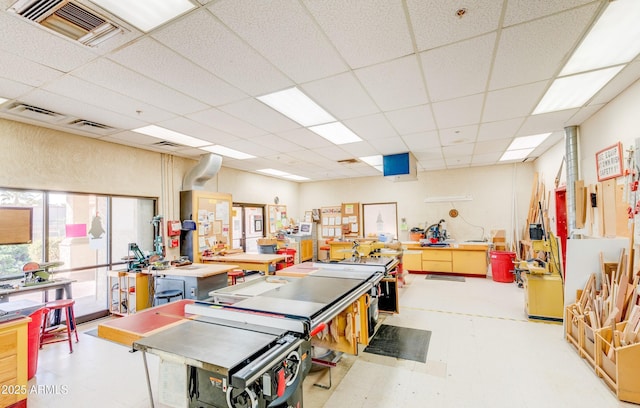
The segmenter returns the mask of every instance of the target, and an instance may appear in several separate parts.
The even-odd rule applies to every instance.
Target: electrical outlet
[[[191,296],[195,297],[195,289],[193,286],[190,290],[190,292]]]

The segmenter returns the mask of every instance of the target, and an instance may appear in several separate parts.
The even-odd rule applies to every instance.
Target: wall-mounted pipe
[[[567,199],[567,213],[568,235],[570,237],[572,236],[576,227],[576,204],[575,181],[579,180],[578,167],[578,126],[569,126],[565,128],[565,148],[567,183],[566,195]]]
[[[196,190],[203,190],[205,183],[217,174],[221,167],[222,161],[222,157],[214,154],[207,154],[202,156],[199,162],[191,169],[186,173],[183,179],[182,188],[183,191]]]

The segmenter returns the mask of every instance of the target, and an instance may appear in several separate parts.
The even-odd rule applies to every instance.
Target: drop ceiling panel
[[[482,154],[474,154],[471,161],[471,165],[492,165],[497,163],[502,155],[502,153],[486,153]]]
[[[320,147],[327,147],[332,145],[332,143],[320,136],[313,132],[312,132],[305,128],[299,128],[290,131],[277,133],[277,135],[288,141],[301,145],[308,149],[314,149]]]
[[[0,77],[0,97],[7,99],[19,99],[20,96],[28,92],[33,89],[32,87],[16,81],[10,80]]]
[[[497,154],[501,154],[505,151],[512,141],[511,137],[508,139],[499,139],[479,142],[475,144],[474,152],[474,156],[484,154],[490,153]]]
[[[57,35],[41,26],[20,18],[16,15],[3,12],[0,15],[0,49],[63,72],[68,72],[92,60],[97,56],[90,48]]]
[[[370,144],[378,151],[382,154],[385,155],[401,153],[409,151],[402,138],[398,137],[390,137],[392,138],[378,139],[370,141]]]
[[[267,135],[254,137],[249,139],[249,141],[257,144],[271,149],[274,148],[278,151],[286,153],[289,152],[295,152],[300,151],[306,149],[300,145],[273,134],[269,134]]]
[[[324,1],[304,0],[304,4],[320,26],[344,58],[352,68],[359,68],[407,55],[412,53],[413,49],[408,27],[401,0],[371,0],[364,2],[352,2],[341,0],[330,0]]]
[[[352,158],[351,154],[350,154],[338,146],[329,146],[327,147],[315,149],[315,153],[326,158],[327,158],[336,162],[340,160],[343,160]]]
[[[526,21],[553,14],[593,2],[593,0],[582,0],[542,1],[520,0],[508,0],[504,20],[504,26],[511,26]]]
[[[617,75],[599,92],[593,97],[589,104],[603,104],[608,102],[623,91],[637,80],[640,76],[640,61],[636,61],[629,64]]]
[[[450,1],[432,0],[407,0],[407,6],[409,11],[418,50],[421,51],[438,47],[443,45],[478,36],[498,29],[499,21],[504,0],[469,0],[465,1],[457,0]],[[463,8],[467,10],[462,18],[457,16],[456,11]]]
[[[3,61],[0,65],[0,78],[11,78],[15,81],[32,86],[37,87],[54,80],[64,74],[59,71],[54,69],[13,54],[4,51],[0,51],[0,61]]]
[[[432,131],[428,132],[421,132],[413,134],[407,135],[403,135],[402,139],[406,145],[411,151],[415,151],[427,149],[440,149],[440,143],[439,136],[437,131]]]
[[[561,111],[531,116],[525,120],[525,122],[517,133],[517,136],[524,136],[557,131],[562,131],[571,117],[577,113],[579,109],[570,109]]]
[[[435,129],[436,128],[432,113],[429,105],[421,105],[419,106],[392,111],[386,113],[386,117],[400,135],[404,135],[426,131]]]
[[[248,140],[243,140],[239,139],[232,142],[228,142],[222,143],[223,146],[245,153],[258,157],[262,157],[274,154],[278,151],[276,146],[273,146],[270,148],[254,143]]]
[[[73,75],[87,81],[111,90],[151,104],[163,109],[183,115],[208,108],[208,106],[184,94],[167,87],[159,82],[153,81],[136,72],[104,59],[85,66],[75,71]],[[118,78],[117,82],[112,80]]]
[[[444,160],[445,159],[432,159],[434,160],[429,160],[425,161],[421,160],[419,163],[421,167],[425,170],[441,170],[446,168],[446,164]]]
[[[258,128],[271,132],[281,132],[301,127],[299,124],[289,119],[283,115],[259,101],[253,98],[248,98],[243,100],[219,107],[220,110],[228,114],[253,125]]]
[[[448,169],[456,168],[469,167],[471,164],[473,158],[471,155],[461,156],[447,156],[445,153],[445,162]]]
[[[479,128],[477,141],[481,141],[513,137],[526,119],[523,117],[514,119],[488,123],[482,123]]]
[[[462,126],[479,123],[480,120],[483,98],[482,94],[465,97],[452,100],[434,103],[432,104],[436,122],[440,128],[449,128]]]
[[[444,156],[448,163],[449,158],[471,156],[473,153],[475,145],[474,143],[464,143],[462,144],[458,144],[446,146],[443,147],[442,150]]]
[[[598,111],[606,105],[602,104],[600,105],[590,105],[579,109],[577,113],[576,113],[566,122],[566,126],[576,125],[580,125],[586,120],[596,113]]]
[[[346,120],[345,119],[344,124],[364,140],[372,140],[392,137],[397,135],[397,133],[383,114],[376,114],[368,116]]]
[[[502,30],[498,49],[490,82],[490,89],[497,89],[549,79],[556,73],[567,58],[572,48],[576,45],[582,34],[585,26],[592,19],[598,5],[594,3],[588,6],[571,10]]]
[[[535,83],[488,92],[483,113],[482,120],[486,122],[492,122],[528,116],[538,104],[544,93],[550,81],[541,81]]]
[[[158,123],[159,126],[193,137],[216,144],[221,144],[238,140],[239,138],[230,134],[211,127],[191,119],[183,117],[178,117]]]
[[[121,49],[109,56],[109,58],[141,74],[203,102],[214,106],[232,102],[246,98],[246,94],[235,87],[225,82],[206,70],[183,57],[149,37],[141,39],[141,40]]]
[[[199,112],[193,114],[187,115],[188,118],[204,124],[211,127],[222,131],[241,138],[248,138],[266,134],[267,132],[230,115],[217,109],[210,109],[205,111]]]
[[[352,155],[355,158],[377,155],[381,153],[373,147],[370,143],[366,142],[355,142],[357,143],[352,143],[341,145],[341,148]]]
[[[45,86],[42,88],[52,93],[65,96],[75,100],[100,107],[146,122],[153,122],[166,120],[176,116],[169,112],[131,98],[122,94],[111,91],[73,76],[65,76],[56,81]],[[96,98],[95,95],[100,95],[100,98]],[[140,111],[139,115],[136,111]]]
[[[421,74],[416,57],[413,55],[372,66],[355,70],[356,75],[379,107],[384,110],[394,110],[412,106],[424,104],[428,102]]]
[[[483,92],[486,88],[495,46],[496,36],[494,32],[479,37],[421,53],[420,56],[431,101],[440,101]]]
[[[379,112],[378,108],[357,79],[352,72],[349,72],[307,83],[301,86],[302,90],[312,99],[339,120],[343,120],[347,119],[371,114]]]
[[[477,138],[478,129],[478,125],[471,125],[469,126],[464,126],[453,128],[448,129],[444,129],[439,132],[440,136],[440,141],[443,146],[455,145],[469,143],[474,143]]]
[[[265,2],[250,0],[226,0],[214,3],[209,9],[228,27],[236,33],[283,72],[297,82],[304,82],[333,75],[345,71],[349,68],[301,4],[287,0],[280,0]]]
[[[206,10],[202,10],[188,15],[184,18],[155,32],[152,36],[182,55],[194,61],[207,70],[240,89],[254,96],[285,88],[294,85],[291,81],[264,58],[248,45],[227,29]]]

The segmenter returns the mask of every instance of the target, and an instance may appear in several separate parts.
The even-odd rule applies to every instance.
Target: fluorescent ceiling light
[[[289,179],[299,181],[310,180],[310,179],[305,177],[291,174],[289,175],[285,175],[282,177]]]
[[[245,153],[229,148],[219,145],[215,145],[211,146],[201,147],[201,149],[228,157],[241,160],[255,158],[255,156]]]
[[[4,103],[4,102],[8,101],[8,99],[0,97],[0,104]]]
[[[259,172],[271,175],[278,176],[285,176],[290,174],[288,173],[273,169],[268,168],[266,169],[262,169],[256,170]]]
[[[160,1],[154,0],[137,0],[133,1],[111,0],[91,0],[92,2],[129,23],[144,32],[147,32],[164,23],[196,7],[190,0],[164,0]]]
[[[626,63],[634,59],[640,52],[640,23],[640,2],[636,0],[618,0],[609,2],[606,9],[568,61],[560,74],[561,76]]]
[[[624,67],[622,66],[613,67],[565,77],[557,78],[553,83],[533,112],[534,115],[544,113],[563,110],[582,106],[590,99]]]
[[[368,164],[373,167],[377,170],[381,172],[383,172],[383,156],[381,155],[375,155],[373,156],[359,157],[359,161],[360,160]]]
[[[150,125],[144,127],[132,130],[132,131],[176,143],[192,147],[201,147],[211,143],[164,128],[154,125]]]
[[[525,159],[532,151],[533,153],[534,147],[529,149],[511,150],[507,150],[502,156],[499,161],[503,161],[520,160]]]
[[[529,136],[519,137],[515,138],[507,149],[508,150],[515,150],[531,148],[535,148],[538,146],[552,134],[550,133],[545,133],[543,134],[533,135]]]
[[[321,125],[309,127],[310,130],[337,145],[358,142],[363,140],[340,122],[334,122]]]
[[[336,121],[336,119],[297,88],[293,87],[288,89],[257,97],[257,99],[279,112],[305,127]]]

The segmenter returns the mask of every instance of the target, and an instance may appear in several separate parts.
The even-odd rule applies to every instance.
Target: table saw
[[[296,279],[286,284],[228,305],[199,301],[185,307],[185,311],[196,316],[183,323],[134,342],[133,349],[142,351],[146,370],[146,352],[158,355],[161,360],[161,382],[176,388],[169,394],[160,387],[161,394],[158,400],[166,406],[179,407],[229,408],[302,407],[302,382],[311,367],[311,337],[325,329],[331,320],[367,293],[372,293],[387,271],[384,265],[377,264],[344,265],[340,268],[320,269],[305,278]],[[163,381],[163,367],[167,367],[171,381]],[[153,402],[151,387],[149,383],[150,398]]]

